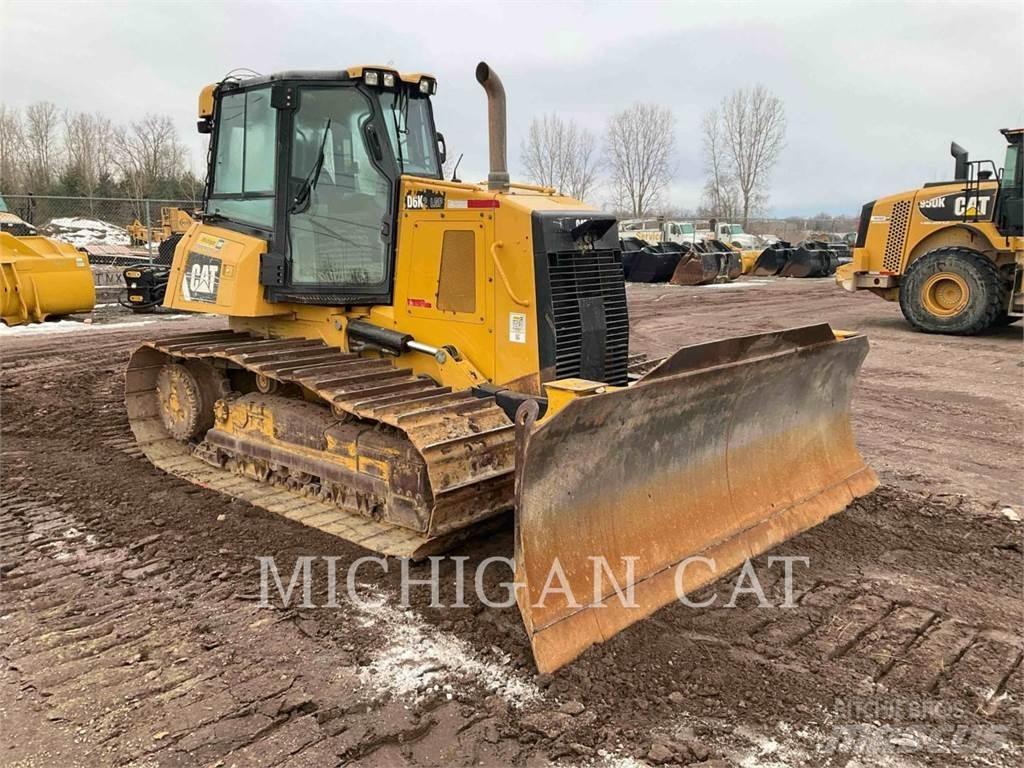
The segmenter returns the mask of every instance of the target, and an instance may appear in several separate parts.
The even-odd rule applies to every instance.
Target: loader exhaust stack
[[[488,188],[493,191],[508,191],[510,179],[507,167],[507,128],[505,92],[499,76],[484,62],[480,62],[476,68],[476,78],[487,94],[488,102],[489,160]]]

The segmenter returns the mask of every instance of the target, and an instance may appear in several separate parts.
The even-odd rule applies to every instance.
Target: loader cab
[[[291,72],[219,83],[211,93],[200,99],[200,131],[211,133],[205,216],[219,225],[266,239],[268,245],[260,266],[260,278],[268,300],[335,306],[383,304],[391,301],[400,176],[405,175],[441,179],[442,144],[434,125],[430,97],[436,90],[436,81],[428,75],[404,75],[386,68],[357,67],[337,72]]]
[[[1024,146],[1024,128],[1020,129],[1004,129],[1000,132],[1007,138],[1008,144],[997,197],[994,220],[999,233],[1007,237],[1024,235],[1024,182],[1022,156],[1022,146]]]

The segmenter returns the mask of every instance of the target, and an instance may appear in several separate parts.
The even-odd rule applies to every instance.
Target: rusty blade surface
[[[728,573],[744,561],[825,520],[877,486],[877,480],[856,449],[848,410],[857,373],[868,349],[864,336],[837,341],[825,324],[683,348],[632,387],[578,399],[534,429],[528,429],[529,413],[520,413],[517,464],[516,557],[519,604],[541,672],[550,672],[664,605]],[[715,559],[714,571],[702,564],[678,565],[693,555]],[[615,593],[612,576],[618,585],[635,587],[631,604]],[[594,558],[602,558],[609,569],[596,579]],[[549,581],[552,587],[567,587],[570,593],[544,590]]]

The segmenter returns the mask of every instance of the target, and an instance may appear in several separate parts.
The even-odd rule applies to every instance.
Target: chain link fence
[[[160,257],[160,246],[188,228],[192,216],[202,201],[183,199],[173,200],[25,195],[7,195],[0,193],[0,197],[8,210],[30,224],[41,234],[70,243],[89,252],[92,263],[121,263],[126,261],[155,260]]]
[[[201,201],[184,199],[172,200],[24,195],[1,195],[8,209],[38,229],[42,234],[86,248],[94,254],[93,262],[101,263],[109,259],[112,264],[132,258],[155,259],[160,255],[160,244],[168,241],[174,234],[185,230],[191,222],[186,218],[201,206]],[[828,234],[837,239],[856,231],[857,221],[854,217],[817,216],[813,217],[750,218],[745,231],[757,235],[771,235],[794,243]]]
[[[763,235],[773,235],[782,240],[794,243],[809,239],[821,239],[820,235],[831,235],[838,239],[855,234],[858,223],[856,217],[842,216],[815,216],[810,217],[764,218],[750,218],[746,229],[750,234]]]

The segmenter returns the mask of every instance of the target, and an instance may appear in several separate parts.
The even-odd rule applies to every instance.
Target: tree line
[[[125,125],[117,125],[101,114],[60,110],[53,102],[39,101],[21,110],[0,104],[0,193],[97,197],[126,197],[136,199],[196,199],[202,196],[203,181],[192,173],[189,166],[189,152],[181,140],[171,118],[166,115],[151,114]]]
[[[600,141],[592,132],[555,114],[534,119],[521,146],[521,161],[530,180],[582,200],[604,185],[611,206],[621,213],[635,218],[668,212],[667,193],[676,172],[675,153],[676,118],[670,109],[656,104],[637,103],[610,116]],[[704,114],[701,124],[704,188],[697,215],[747,223],[751,217],[767,205],[770,175],[785,145],[786,118],[783,102],[760,85],[737,89]]]

